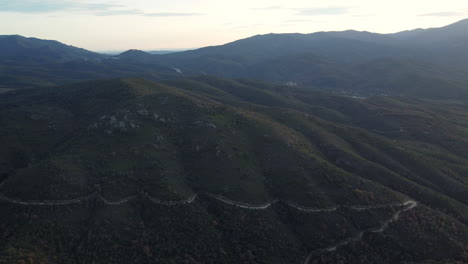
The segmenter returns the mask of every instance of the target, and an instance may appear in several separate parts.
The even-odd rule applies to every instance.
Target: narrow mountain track
[[[313,250],[307,257],[303,264],[310,264],[313,257],[323,253],[336,251],[338,249],[351,243],[361,241],[366,233],[381,233],[388,229],[391,223],[398,221],[400,217],[401,213],[414,209],[418,204],[415,200],[410,200],[403,203],[394,203],[371,205],[344,205],[332,207],[320,208],[314,208],[302,206],[290,201],[282,201],[278,199],[262,204],[258,205],[234,201],[220,195],[212,194],[207,194],[207,196],[225,204],[248,210],[267,210],[275,204],[281,202],[286,205],[301,212],[310,213],[330,213],[343,208],[354,211],[361,211],[386,208],[405,207],[400,209],[388,219],[382,223],[379,227],[363,230],[359,232],[354,236],[336,243],[325,248],[317,249]],[[56,206],[78,204],[93,199],[99,200],[106,205],[113,206],[121,205],[137,199],[140,195],[132,195],[119,200],[113,201],[107,199],[99,193],[95,192],[85,196],[69,200],[22,201],[10,198],[0,194],[0,200],[23,206]],[[143,192],[143,197],[155,204],[167,206],[178,206],[192,204],[198,198],[198,194],[193,194],[187,199],[176,201],[164,201],[151,196],[147,193]]]
[[[65,205],[78,204],[83,202],[89,200],[93,199],[96,195],[98,193],[91,193],[91,194],[73,199],[65,200],[55,200],[33,201],[25,201],[9,198],[3,195],[0,195],[0,200],[1,200],[18,205],[27,206],[50,206]]]
[[[285,201],[277,199],[263,204],[258,205],[234,201],[222,196],[213,194],[209,194],[207,195],[217,200],[226,204],[234,206],[245,209],[254,210],[265,210],[269,208],[275,204],[280,202],[290,207],[303,212],[310,213],[333,212],[343,208],[350,210],[357,211],[363,211],[377,209],[393,207],[400,207],[406,205],[403,203],[394,203],[371,205],[341,205],[333,207],[318,208],[314,207],[306,207],[298,204],[291,201]]]
[[[394,203],[371,205],[340,205],[333,207],[318,208],[312,207],[306,207],[291,201],[285,201],[277,199],[271,201],[263,204],[253,204],[234,201],[221,195],[211,194],[207,194],[207,196],[226,204],[248,210],[266,210],[278,203],[282,203],[292,208],[302,212],[310,213],[333,212],[343,208],[355,211],[361,211],[385,208],[394,207],[406,206],[408,203]],[[68,200],[55,200],[33,201],[26,201],[10,198],[0,194],[0,200],[19,205],[28,206],[49,206],[64,205],[77,204],[94,198],[102,202],[107,205],[116,206],[125,204],[134,200],[138,199],[139,195],[133,195],[115,201],[109,200],[97,192],[95,192],[88,195]],[[142,195],[151,202],[155,204],[169,206],[186,205],[194,203],[198,196],[198,194],[192,194],[189,198],[182,200],[165,201],[152,196],[145,192]]]
[[[138,198],[138,195],[135,195],[124,198],[116,201],[112,201],[105,198],[100,194],[99,195],[98,193],[97,198],[105,204],[107,205],[116,206],[124,204],[134,200]]]
[[[234,201],[222,196],[213,194],[208,194],[208,196],[213,198],[226,204],[234,206],[245,209],[254,210],[264,210],[269,208],[276,203],[280,201],[278,200],[274,200],[270,202],[264,204],[258,205],[251,204],[239,202]]]
[[[405,203],[390,203],[388,204],[370,205],[363,205],[341,206],[343,207],[351,210],[358,211],[363,211],[376,209],[392,207],[398,207],[405,206]]]
[[[328,247],[314,250],[309,254],[303,264],[310,264],[313,257],[323,253],[336,251],[338,249],[351,243],[361,241],[366,233],[382,233],[387,230],[390,224],[397,221],[402,213],[414,209],[418,204],[415,200],[410,200],[402,204],[406,207],[399,210],[390,218],[381,224],[379,227],[375,228],[368,229],[361,231],[356,235],[345,240],[340,241]]]
[[[144,196],[150,201],[156,204],[169,206],[173,206],[190,204],[194,202],[198,196],[197,194],[194,194],[187,199],[186,200],[174,201],[164,201],[151,196],[147,193],[144,193]]]
[[[316,208],[306,207],[302,206],[290,201],[285,201],[284,203],[290,207],[291,207],[299,211],[310,213],[330,212],[334,212],[334,211],[338,210],[339,207],[320,208]]]

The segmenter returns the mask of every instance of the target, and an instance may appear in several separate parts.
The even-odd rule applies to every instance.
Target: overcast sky
[[[355,29],[383,33],[388,33],[417,28],[440,27],[468,17],[468,0],[462,0],[321,0],[162,0],[4,0],[0,0],[0,35],[9,34],[18,34],[30,37],[53,39],[72,45],[96,51],[109,50],[124,50],[132,48],[145,50],[158,49],[180,49],[222,44],[257,34],[294,32],[309,33],[320,31]]]

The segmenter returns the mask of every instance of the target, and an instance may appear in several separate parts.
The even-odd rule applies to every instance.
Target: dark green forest
[[[155,82],[138,79],[121,79],[80,83],[58,87],[19,90],[0,95],[1,174],[1,230],[0,263],[304,263],[312,251],[309,263],[378,263],[465,262],[468,231],[467,182],[468,160],[468,110],[463,101],[436,101],[398,97],[350,98],[297,87],[281,86],[245,80],[236,81],[207,77]],[[390,222],[384,232],[372,233],[406,206],[400,204],[410,200],[418,201],[418,206],[399,213],[399,219]],[[262,210],[247,209],[214,199],[212,195],[219,195],[237,203],[260,206],[273,201],[272,205]],[[290,206],[288,202],[307,208],[338,208],[330,211],[302,211]],[[362,238],[327,252],[331,246],[358,236],[362,232]],[[199,194],[192,203],[179,203],[194,194]],[[73,201],[65,204],[35,205],[54,201]],[[352,207],[358,205],[368,209],[358,210]],[[33,204],[16,204],[12,200]],[[86,197],[76,203],[72,199]]]

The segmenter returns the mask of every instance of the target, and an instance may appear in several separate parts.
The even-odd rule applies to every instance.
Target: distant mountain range
[[[115,56],[103,55],[64,45],[58,42],[24,38],[19,36],[0,36],[0,85],[18,87],[56,84],[88,79],[137,76],[158,80],[183,76],[206,75],[234,78],[244,78],[268,81],[276,83],[300,85],[350,95],[367,96],[388,94],[418,96],[436,98],[468,98],[468,48],[468,19],[445,27],[430,29],[421,29],[393,34],[379,34],[355,31],[331,32],[321,32],[310,34],[272,34],[255,36],[223,45],[161,55],[156,55],[142,51],[130,50]]]

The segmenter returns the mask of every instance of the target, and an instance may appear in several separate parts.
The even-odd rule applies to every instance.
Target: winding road
[[[234,206],[245,209],[254,210],[264,210],[269,208],[274,204],[278,202],[280,201],[278,200],[274,200],[270,202],[264,204],[258,205],[250,204],[239,202],[233,201],[225,197],[218,195],[213,194],[209,194],[207,195],[211,197],[226,204]]]
[[[194,194],[187,199],[186,200],[174,201],[165,201],[155,198],[151,196],[147,193],[144,193],[144,195],[147,199],[156,204],[164,205],[168,206],[172,206],[181,205],[190,204],[194,202],[198,195],[196,194]]]
[[[121,205],[125,203],[129,202],[138,198],[138,195],[135,195],[124,198],[116,201],[112,201],[108,200],[105,198],[100,194],[98,194],[97,197],[100,200],[105,204],[114,206]]]
[[[404,207],[393,214],[391,218],[382,223],[379,227],[368,229],[361,231],[354,236],[336,243],[328,247],[314,250],[309,254],[303,264],[309,264],[312,258],[322,253],[335,251],[341,247],[345,246],[353,242],[361,241],[366,233],[382,233],[388,228],[390,224],[398,220],[402,213],[414,209],[418,204],[415,200],[410,200],[403,203],[393,203],[373,205],[345,205],[323,208],[314,208],[302,206],[290,201],[282,201],[278,199],[262,204],[257,205],[234,201],[220,195],[212,194],[207,194],[207,196],[229,205],[249,210],[267,210],[275,204],[281,202],[286,205],[299,211],[309,213],[328,213],[336,211],[342,207],[348,210],[359,211],[395,207]],[[52,206],[76,204],[93,199],[101,200],[105,205],[116,206],[121,205],[137,199],[140,195],[133,195],[119,200],[113,201],[107,199],[97,192],[88,195],[68,200],[63,200],[25,201],[13,199],[0,194],[0,200],[23,206]],[[187,199],[175,201],[164,201],[151,196],[147,193],[143,191],[143,197],[156,204],[168,206],[177,206],[191,204],[197,199],[198,194],[194,194]]]
[[[333,212],[337,210],[338,210],[339,207],[320,208],[316,208],[306,207],[302,206],[290,201],[285,201],[284,203],[289,206],[297,210],[304,212],[310,213],[329,212]]]
[[[97,193],[93,193],[91,194],[73,199],[67,200],[55,200],[33,201],[23,201],[10,198],[7,197],[3,195],[0,195],[0,200],[6,201],[15,204],[19,205],[32,206],[47,206],[64,205],[77,204],[82,202],[88,200],[92,199],[96,194]]]
[[[27,206],[49,206],[64,205],[77,204],[94,198],[103,202],[104,204],[114,206],[125,204],[138,198],[138,195],[134,195],[127,197],[114,201],[108,200],[99,193],[95,192],[88,195],[68,200],[55,200],[33,201],[24,201],[10,198],[0,194],[0,200],[1,200],[18,205]],[[189,204],[194,202],[198,195],[194,194],[187,199],[178,201],[165,201],[152,197],[148,194],[144,192],[144,195],[147,199],[156,204],[171,206]]]
[[[317,208],[303,206],[291,201],[285,201],[277,199],[271,201],[263,204],[252,204],[234,201],[221,195],[211,194],[208,193],[207,196],[226,204],[244,209],[253,210],[265,210],[280,202],[299,211],[309,213],[333,212],[343,208],[355,211],[360,211],[392,207],[407,206],[409,202],[403,203],[394,203],[371,205],[341,205],[333,207]],[[32,206],[46,206],[63,205],[76,204],[94,198],[101,201],[105,204],[115,206],[124,204],[137,199],[140,195],[134,195],[113,201],[106,199],[101,193],[95,192],[88,195],[68,200],[55,200],[33,201],[24,201],[10,198],[0,194],[0,200],[1,200],[19,205]],[[156,204],[169,206],[186,205],[193,203],[199,195],[195,193],[188,198],[183,200],[167,201],[161,200],[148,194],[147,192],[143,192],[143,197]]]
[[[415,208],[418,204],[415,200],[410,200],[402,204],[402,205],[406,207],[399,210],[389,219],[382,224],[377,228],[361,231],[356,235],[352,237],[342,241],[340,241],[335,244],[325,248],[314,250],[310,253],[304,262],[304,264],[310,264],[311,258],[321,253],[327,252],[331,252],[335,251],[341,247],[345,246],[353,242],[361,241],[366,233],[381,233],[385,231],[393,221],[394,222],[398,220],[402,212],[410,211]]]

